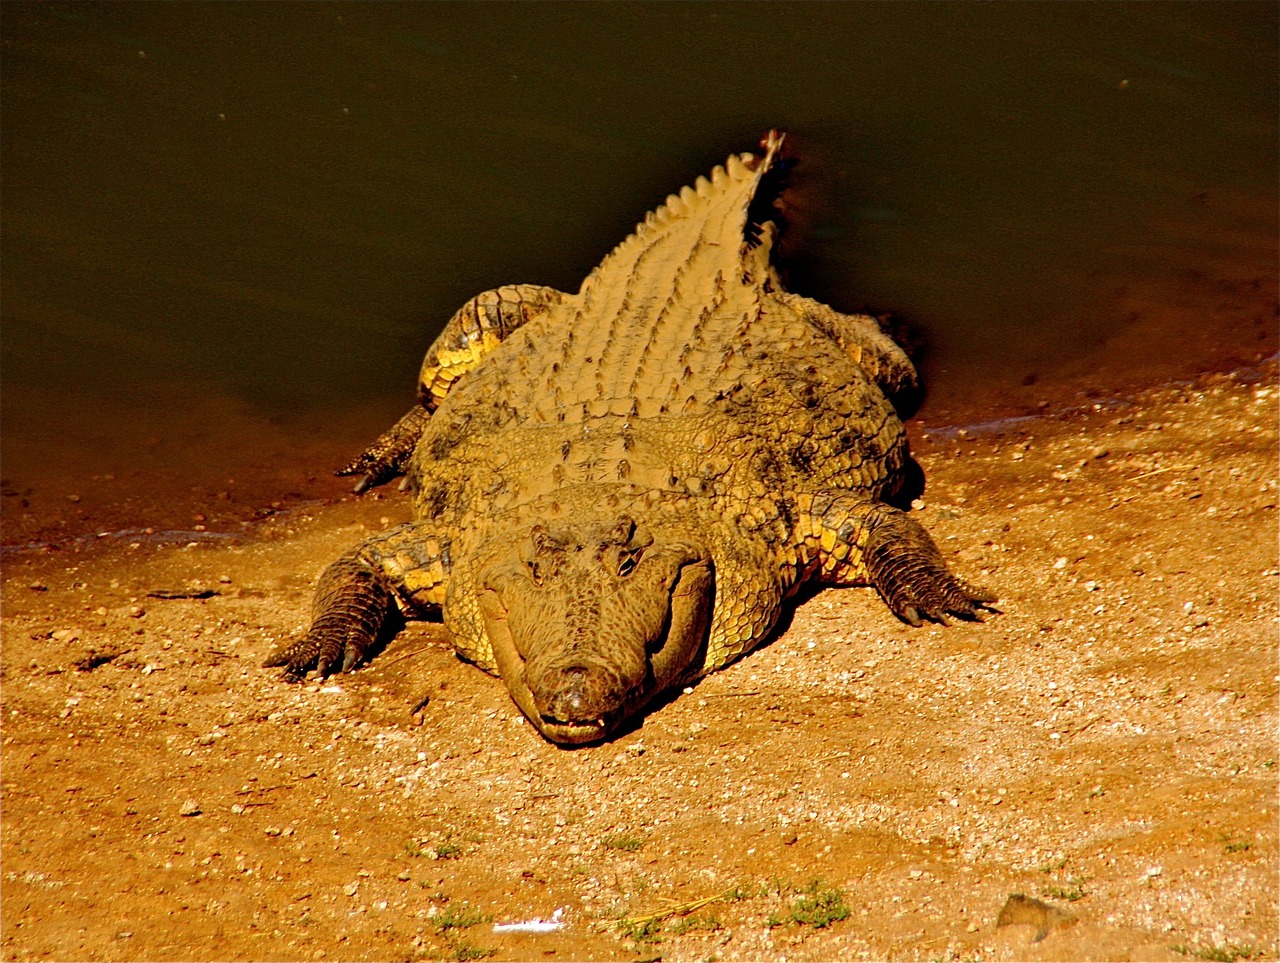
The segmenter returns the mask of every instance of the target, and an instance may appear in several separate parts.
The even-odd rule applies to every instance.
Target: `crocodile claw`
[[[970,585],[951,573],[932,539],[920,525],[904,513],[890,510],[879,518],[868,536],[864,557],[870,580],[894,614],[914,627],[920,627],[923,618],[947,626],[951,615],[967,621],[982,621],[981,611],[998,611],[990,605],[998,599],[985,588]]]
[[[384,578],[351,554],[336,560],[322,575],[316,591],[316,616],[306,636],[276,651],[264,662],[264,666],[283,666],[285,680],[295,682],[310,677],[323,679],[337,672],[347,672],[369,660],[385,641],[393,608],[392,593]]]
[[[423,430],[430,419],[430,412],[419,406],[415,406],[390,429],[382,434],[373,444],[349,463],[335,473],[339,476],[361,475],[352,490],[357,495],[405,473],[410,458]]]

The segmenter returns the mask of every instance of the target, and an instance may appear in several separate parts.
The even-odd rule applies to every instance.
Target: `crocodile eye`
[[[624,555],[619,560],[618,575],[621,579],[630,575],[635,569],[638,564],[642,552],[638,550]]]

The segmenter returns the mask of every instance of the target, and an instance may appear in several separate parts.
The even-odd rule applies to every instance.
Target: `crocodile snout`
[[[573,667],[563,671],[563,687],[553,695],[548,704],[550,719],[561,721],[579,721],[592,718],[592,695],[588,690],[586,683],[587,670],[582,667]],[[597,718],[599,713],[593,713]]]
[[[618,709],[622,700],[622,693],[611,673],[581,665],[573,665],[540,674],[539,678],[527,680],[539,711],[545,721],[564,724],[600,726],[605,718]]]

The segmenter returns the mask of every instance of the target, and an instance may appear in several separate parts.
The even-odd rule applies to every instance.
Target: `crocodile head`
[[[556,743],[577,744],[603,738],[640,710],[657,693],[682,677],[703,653],[713,598],[712,566],[708,551],[690,542],[647,532],[626,515],[553,526],[535,525],[519,533],[479,571],[480,609],[499,670],[517,705],[544,736]]]

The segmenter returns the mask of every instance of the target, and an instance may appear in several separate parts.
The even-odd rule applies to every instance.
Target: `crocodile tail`
[[[585,304],[612,297],[622,302],[622,292],[616,290],[618,277],[676,276],[678,266],[689,263],[697,253],[704,259],[709,248],[717,251],[720,264],[710,266],[712,274],[717,267],[726,278],[742,274],[740,269],[748,258],[753,264],[759,255],[749,249],[759,246],[769,247],[769,235],[751,224],[752,203],[766,174],[774,167],[786,135],[772,129],[761,141],[762,152],[759,156],[748,153],[731,155],[724,165],[716,166],[709,178],[703,175],[648,214],[584,281],[579,293]],[[710,267],[703,260],[698,269],[706,272]]]

